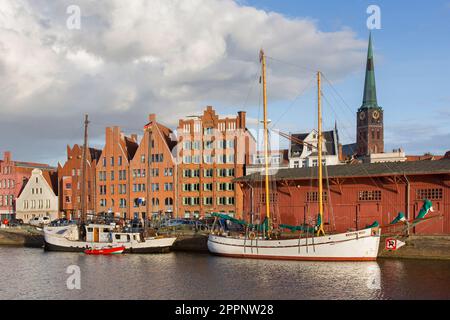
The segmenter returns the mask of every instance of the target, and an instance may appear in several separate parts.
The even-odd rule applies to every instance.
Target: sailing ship
[[[280,225],[279,228],[289,229],[293,231],[301,231],[300,236],[295,238],[285,238],[274,235],[270,207],[269,176],[267,103],[266,82],[266,59],[263,49],[260,53],[260,60],[262,68],[263,97],[265,177],[266,217],[262,225],[254,225],[220,214],[215,214],[216,222],[220,218],[246,226],[246,232],[242,235],[235,236],[223,232],[215,233],[213,229],[208,238],[207,246],[211,253],[222,256],[267,259],[292,260],[337,261],[372,261],[377,259],[381,233],[381,229],[377,223],[364,229],[355,231],[337,234],[325,234],[324,227],[323,181],[322,144],[323,143],[321,105],[321,73],[317,72],[318,100],[318,185],[319,211],[316,226],[296,226]],[[303,233],[307,235],[302,237]]]
[[[146,224],[144,222],[144,230],[138,230],[131,228],[126,228],[114,222],[106,223],[101,223],[94,221],[86,222],[86,168],[88,125],[89,124],[88,115],[86,115],[84,125],[85,129],[84,136],[84,142],[82,158],[81,195],[81,218],[78,224],[55,225],[51,224],[44,228],[44,250],[49,251],[80,252],[88,251],[93,253],[97,250],[108,250],[112,248],[123,248],[122,252],[127,253],[163,253],[168,252],[176,240],[176,237],[166,236],[158,236],[156,232],[153,232],[154,236],[146,237],[151,232],[145,228]],[[151,162],[149,159],[148,163],[149,169],[151,166]],[[149,126],[146,130],[152,130]]]

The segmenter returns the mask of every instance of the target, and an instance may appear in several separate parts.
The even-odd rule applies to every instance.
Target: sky
[[[126,134],[141,133],[149,113],[156,113],[158,121],[175,130],[178,119],[198,114],[208,105],[213,105],[221,115],[232,115],[242,110],[247,112],[249,126],[256,129],[262,114],[258,56],[260,48],[264,48],[267,56],[269,117],[273,128],[288,132],[306,132],[317,126],[315,70],[320,70],[325,76],[323,88],[325,129],[330,129],[337,123],[342,144],[355,142],[356,111],[361,106],[369,30],[366,22],[370,15],[366,11],[369,5],[378,5],[381,11],[381,29],[372,30],[374,48],[378,101],[385,111],[385,150],[401,147],[409,154],[442,153],[450,150],[450,95],[448,75],[450,68],[450,0],[416,1],[395,0],[383,1],[348,0],[344,1],[262,0],[130,0],[64,0],[56,1],[34,0],[1,0],[0,7],[0,152],[11,150],[16,160],[50,163],[54,165],[65,160],[66,144],[82,143],[84,114],[88,113],[91,120],[89,134],[91,147],[103,148],[105,126],[119,125]],[[67,28],[67,20],[73,16],[66,8],[77,5],[81,13],[79,29]]]

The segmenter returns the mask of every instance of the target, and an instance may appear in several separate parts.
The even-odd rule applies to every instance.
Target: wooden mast
[[[319,189],[318,193],[319,205],[319,210],[320,224],[317,233],[318,236],[325,235],[324,229],[323,212],[323,174],[322,153],[322,149],[323,145],[322,144],[323,140],[322,131],[322,122],[321,89],[321,71],[317,72],[318,96],[318,181]]]
[[[267,99],[266,76],[266,63],[264,51],[261,48],[260,55],[260,61],[262,65],[262,71],[263,93],[263,102],[264,110],[263,114],[264,118],[264,147],[265,169],[265,189],[266,211],[266,215],[268,222],[268,236],[270,237],[271,233],[272,225],[270,210],[270,204],[269,181],[269,166],[268,143],[269,138],[268,133],[267,108]]]
[[[80,218],[82,223],[84,223],[86,219],[86,169],[87,165],[86,163],[87,159],[88,137],[88,126],[89,122],[88,118],[88,114],[85,115],[84,128],[84,140],[82,158],[82,167],[81,182],[82,180],[81,187],[81,216]]]
[[[148,132],[147,155],[147,186],[146,193],[147,197],[146,202],[146,207],[147,217],[145,217],[144,222],[144,226],[146,226],[146,221],[152,218],[151,210],[152,206],[150,201],[151,191],[152,186],[151,183],[151,177],[152,163],[151,159],[152,149],[152,129],[153,123],[151,122],[146,128],[147,134]]]

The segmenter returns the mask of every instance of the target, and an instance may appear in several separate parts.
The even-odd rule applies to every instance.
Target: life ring
[[[253,238],[254,240],[256,236],[255,231],[254,233],[253,231],[249,233],[249,239],[253,240]]]

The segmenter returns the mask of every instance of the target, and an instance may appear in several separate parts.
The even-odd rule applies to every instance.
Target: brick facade
[[[176,178],[175,163],[172,154],[172,149],[176,144],[173,133],[170,129],[157,122],[154,114],[149,115],[149,122],[144,129],[144,134],[134,157],[131,161],[131,181],[130,185],[131,191],[131,218],[141,218],[150,217],[151,214],[165,213],[172,214],[174,210]],[[151,145],[149,143],[151,136]]]
[[[246,128],[246,112],[239,112],[237,117],[227,118],[220,118],[212,107],[208,106],[202,115],[194,119],[180,120],[177,130],[178,136],[177,161],[178,182],[177,205],[179,217],[195,217],[204,216],[214,212],[221,212],[240,217],[243,209],[242,194],[240,189],[236,189],[232,180],[236,177],[245,176],[245,166],[250,163],[250,155],[255,149],[256,142]]]
[[[59,206],[61,215],[69,219],[77,219],[81,213],[81,180],[83,148],[78,145],[74,145],[73,147],[67,146],[67,159],[63,166],[58,165],[58,174]],[[96,166],[101,154],[101,150],[90,148],[88,153],[87,151],[86,182],[86,210],[88,214],[95,211],[96,197]]]
[[[130,188],[131,173],[130,170],[130,163],[138,148],[137,140],[137,136],[128,137],[123,134],[118,126],[106,128],[105,137],[105,145],[102,151],[101,157],[96,165],[96,213],[112,211],[118,216],[123,217],[130,217],[132,204]]]

